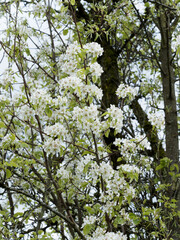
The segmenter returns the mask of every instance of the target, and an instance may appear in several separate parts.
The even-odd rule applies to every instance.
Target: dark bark
[[[173,68],[172,63],[173,55],[172,57],[171,43],[170,20],[168,14],[164,13],[162,13],[160,19],[161,44],[160,54],[161,66],[162,69],[161,74],[163,89],[163,94],[165,113],[165,122],[166,144],[166,156],[172,160],[174,164],[179,162],[179,155],[178,136],[177,113],[176,105],[175,86],[175,77]]]
[[[111,104],[116,106],[117,108],[119,102],[118,98],[116,94],[116,91],[120,83],[119,78],[118,69],[117,58],[118,56],[116,52],[110,44],[111,43],[107,41],[106,36],[103,36],[99,41],[104,50],[103,56],[99,58],[99,63],[100,63],[104,71],[101,77],[101,87],[103,91],[103,96],[101,106],[105,111],[109,108]],[[111,129],[108,137],[104,136],[104,140],[106,144],[110,149],[112,153],[110,156],[112,164],[114,169],[116,169],[118,165],[118,161],[117,160],[120,156],[118,149],[113,143],[115,141],[114,130],[115,129]]]
[[[147,115],[142,108],[137,99],[136,99],[132,101],[131,105],[130,105],[132,109],[135,116],[136,116],[137,120],[142,128],[143,128],[149,142],[150,142],[151,148],[152,150],[150,155],[155,159],[158,160],[164,157],[165,157],[165,152],[161,142],[160,141],[158,137],[157,130],[155,129],[153,129],[153,127],[149,120]]]
[[[165,114],[165,125],[166,147],[166,156],[173,161],[171,164],[177,164],[180,168],[179,159],[179,152],[178,133],[177,112],[176,105],[177,105],[175,93],[175,77],[174,70],[172,64],[173,57],[171,47],[171,40],[172,36],[171,25],[171,18],[170,11],[160,7],[159,10],[160,15],[159,20],[159,26],[161,37],[160,59],[161,63],[161,76],[163,88],[163,94]],[[177,210],[180,210],[180,192],[179,181],[174,181],[170,176],[168,182],[172,185],[169,189],[168,196],[177,200]],[[180,238],[180,230],[178,220],[174,219],[171,226],[173,239],[176,240]]]

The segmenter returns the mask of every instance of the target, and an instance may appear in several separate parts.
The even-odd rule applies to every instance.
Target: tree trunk
[[[111,104],[116,106],[117,108],[118,104],[118,98],[116,94],[116,91],[120,83],[119,78],[117,59],[118,55],[116,52],[107,40],[105,35],[100,38],[99,40],[99,44],[100,43],[104,50],[103,56],[99,58],[99,62],[101,65],[103,69],[103,73],[101,76],[101,87],[103,91],[103,96],[101,106],[105,111],[109,108]],[[118,161],[117,160],[120,156],[120,152],[118,151],[118,147],[113,144],[114,140],[115,142],[114,130],[115,129],[111,129],[108,137],[104,137],[104,141],[111,151],[110,158],[114,169],[116,169],[118,165]]]
[[[165,125],[166,147],[166,156],[172,161],[171,164],[179,164],[179,152],[178,133],[177,112],[176,105],[177,105],[175,93],[175,77],[174,70],[172,64],[173,59],[171,47],[171,40],[172,34],[171,29],[170,14],[169,10],[164,9],[160,7],[159,27],[161,35],[161,47],[160,51],[161,71],[161,76],[163,88],[164,112],[165,110]],[[175,183],[169,175],[168,183],[172,184],[171,185],[168,193],[168,197],[177,199],[177,210],[180,210],[180,191],[178,182]],[[180,227],[178,226],[178,222],[173,220],[171,228],[173,226],[172,232],[173,240],[180,239],[178,236],[176,237],[177,234],[180,234]]]

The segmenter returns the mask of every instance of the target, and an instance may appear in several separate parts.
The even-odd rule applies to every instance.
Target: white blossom
[[[114,171],[112,167],[109,163],[102,162],[100,166],[98,171],[99,175],[100,175],[104,176],[102,177],[107,180],[107,179],[111,179],[113,176]]]
[[[47,91],[43,89],[38,89],[34,91],[33,92],[31,96],[31,100],[32,104],[33,104],[40,107],[40,108],[44,108],[46,105],[51,103],[51,99],[52,99],[49,93],[47,93]]]
[[[108,120],[108,122],[104,124],[106,125],[110,124],[109,125],[110,128],[114,128],[115,129],[117,133],[121,131],[123,124],[123,115],[122,110],[117,107],[113,105],[110,105],[110,108],[108,108],[105,116],[103,117]]]
[[[92,224],[96,222],[97,221],[97,217],[90,215],[92,216],[86,216],[83,220],[83,222],[82,227],[83,227],[88,224]]]
[[[124,164],[122,165],[118,168],[123,170],[123,172],[132,172],[140,174],[138,173],[140,173],[140,169],[136,166],[128,164]]]
[[[55,123],[54,125],[48,126],[45,127],[44,131],[46,134],[52,136],[50,137],[54,137],[61,136],[59,137],[63,138],[67,135],[68,131],[66,129],[63,125],[59,123]]]
[[[31,119],[31,117],[34,117],[35,113],[34,109],[28,106],[28,105],[24,105],[20,107],[19,116],[20,118],[26,121]]]
[[[136,143],[138,149],[142,149],[142,150],[146,149],[150,149],[150,144],[146,136],[144,135],[139,135],[141,136],[137,136],[134,140]]]
[[[101,66],[101,65],[96,62],[91,64],[90,65],[90,72],[91,72],[93,76],[98,77],[96,78],[100,77],[103,72],[103,70]]]
[[[54,140],[50,138],[48,139],[44,142],[44,143],[43,147],[45,152],[49,155],[49,154],[53,154],[54,155],[60,152],[60,150],[62,147],[62,141],[60,139],[56,139]]]
[[[100,133],[101,124],[99,118],[99,112],[97,108],[97,105],[91,104],[90,106],[86,106],[83,108],[78,107],[74,107],[72,117],[74,121],[75,119],[78,128],[81,129],[85,130],[87,132],[91,132],[92,130],[95,135],[99,135]]]
[[[56,174],[58,174],[56,175],[62,179],[69,179],[71,175],[70,171],[69,171],[62,166],[61,165],[60,169],[58,169]]]
[[[103,48],[97,43],[95,42],[91,42],[93,43],[88,43],[84,45],[84,48],[88,51],[86,52],[91,54],[92,54],[92,55],[97,57],[102,56],[103,52]]]
[[[127,240],[127,236],[120,232],[115,232],[117,233],[111,232],[105,232],[105,230],[101,228],[97,228],[95,232],[93,233],[93,237],[89,237],[86,239],[91,240]]]
[[[128,97],[129,100],[133,100],[137,94],[138,91],[137,88],[134,88],[124,84],[120,84],[116,92],[116,93],[119,99],[120,98],[124,98]]]
[[[174,47],[176,48],[180,46],[180,35],[178,35],[175,40]]]
[[[11,70],[13,69],[8,69],[2,74],[4,75],[0,77],[0,85],[4,86],[4,87],[9,85],[15,82],[16,82],[13,71]]]
[[[85,87],[81,90],[83,95],[83,91],[85,96],[87,93],[90,97],[94,97],[98,100],[101,100],[103,95],[103,93],[102,89],[97,87],[96,85],[93,84],[89,85],[83,86]]]
[[[165,122],[164,117],[164,115],[160,114],[162,115],[157,114],[157,111],[156,113],[152,113],[148,114],[148,117],[153,126],[154,126],[160,129],[161,128],[163,127]]]

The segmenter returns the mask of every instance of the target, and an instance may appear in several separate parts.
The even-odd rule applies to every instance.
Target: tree
[[[109,0],[105,1],[81,0],[48,1],[28,0],[11,1],[0,2],[1,18],[5,25],[0,42],[2,57],[1,64],[8,65],[1,75],[0,130],[1,143],[0,182],[1,194],[0,213],[0,235],[2,239],[86,239],[90,240],[111,239],[171,239],[178,240],[180,235],[179,223],[180,205],[178,116],[179,106],[179,70],[178,63],[180,48],[178,41],[179,15],[179,0],[142,1],[128,0],[123,1]]]

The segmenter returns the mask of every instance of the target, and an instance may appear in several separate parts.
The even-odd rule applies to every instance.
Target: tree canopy
[[[0,42],[0,50],[1,56],[0,69],[0,238],[9,240],[48,239],[76,240],[80,239],[89,240],[142,240],[146,239],[169,240],[180,240],[180,186],[179,139],[178,135],[179,123],[180,82],[179,60],[180,46],[179,28],[180,0],[95,0],[2,0],[0,4],[1,33]]]

